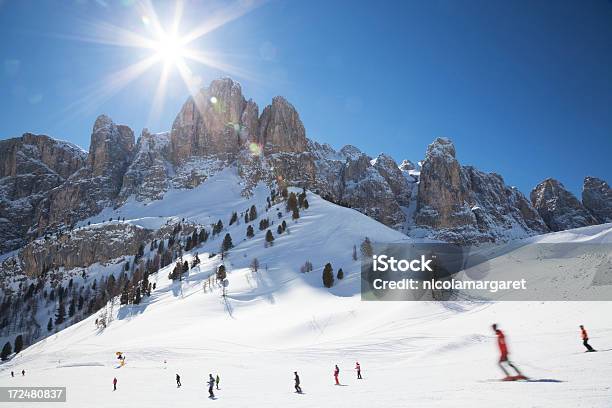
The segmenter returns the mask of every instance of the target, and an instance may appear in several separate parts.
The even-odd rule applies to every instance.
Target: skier
[[[216,378],[216,389],[219,390],[220,377],[217,373]]]
[[[493,330],[496,334],[500,353],[499,366],[507,377],[503,380],[510,380],[527,379],[518,369],[508,358],[508,354],[509,354],[504,334],[501,330],[497,328],[497,324],[493,324],[492,327]],[[509,374],[508,370],[504,367],[503,363],[505,363],[516,371],[517,376],[513,377]]]
[[[116,376],[113,380],[113,391],[116,391],[117,387],[117,380]]]
[[[180,387],[181,387],[180,375],[177,372],[176,377],[177,388]]]
[[[295,375],[295,379],[294,377],[295,383],[295,388],[296,392],[301,394],[302,392],[302,390],[300,386],[300,379],[298,374],[296,370],[294,373]]]
[[[335,365],[334,373],[335,385],[340,385],[338,376],[340,371],[338,365]]]
[[[25,370],[22,370],[22,376],[25,376]]]
[[[361,372],[361,368],[359,362],[356,362],[356,366],[355,368],[357,372],[357,379],[362,379]]]
[[[14,373],[15,372],[11,371],[11,377],[14,377]]]
[[[595,352],[596,350],[592,348],[592,346],[588,344],[588,339],[589,341],[588,335],[583,325],[580,325],[582,339],[583,341],[583,345],[587,348],[587,352]]]
[[[208,388],[209,394],[209,398],[214,398],[214,395],[213,388],[215,384],[215,380],[212,375],[213,374],[209,374],[209,378],[208,382],[209,390]]]

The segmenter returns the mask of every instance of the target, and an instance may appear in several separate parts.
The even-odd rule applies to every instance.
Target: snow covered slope
[[[263,232],[257,230],[254,238],[246,239],[244,222],[225,227],[236,245],[225,259],[229,283],[225,299],[219,286],[204,286],[221,262],[219,255],[209,258],[204,253],[219,252],[220,237],[184,255],[189,261],[197,249],[202,262],[181,281],[169,281],[170,264],[151,278],[157,289],[139,305],[114,306],[114,320],[103,330],[96,328],[94,315],[30,347],[0,367],[0,386],[68,386],[68,407],[189,407],[209,404],[230,407],[260,406],[323,407],[331,406],[370,407],[442,406],[503,407],[549,406],[562,407],[607,407],[611,401],[612,352],[584,353],[577,325],[585,324],[595,348],[612,350],[612,327],[609,302],[507,302],[503,303],[431,302],[361,302],[359,294],[359,262],[352,259],[352,248],[367,236],[378,242],[398,242],[409,238],[353,210],[331,204],[308,193],[309,207],[296,223],[281,209],[290,234],[275,235],[274,245],[265,248]],[[249,200],[240,197],[235,173],[229,168],[191,191],[169,191],[163,200],[145,204],[132,202],[89,221],[99,222],[112,216],[150,228],[161,226],[172,216],[208,225],[256,203],[261,218],[267,190],[258,187]],[[512,359],[534,382],[498,383],[497,352],[490,324],[495,322],[506,332]],[[569,241],[610,234],[611,224],[562,235],[553,234],[538,238]],[[327,261],[346,273],[331,289],[322,288],[321,271]],[[216,401],[208,401],[205,381],[209,373],[220,374],[221,382]],[[293,371],[300,373],[304,395],[293,393]],[[333,386],[333,364],[339,364],[342,387]],[[356,380],[353,368],[357,360],[362,365],[364,380]],[[117,369],[116,351],[125,352],[126,366]],[[313,263],[313,272],[300,273],[305,260]],[[248,267],[255,256],[261,264],[257,273]],[[268,216],[275,221],[274,231],[279,222],[274,205]],[[11,378],[9,372],[26,370],[26,376]],[[174,374],[180,373],[183,386],[176,389]],[[112,392],[112,377],[118,378],[118,391]]]

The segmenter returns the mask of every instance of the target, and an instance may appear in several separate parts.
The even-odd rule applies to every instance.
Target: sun
[[[266,2],[266,0],[228,0],[217,7],[213,7],[205,18],[201,19],[197,25],[188,29],[181,22],[185,0],[175,0],[174,14],[165,27],[160,20],[151,0],[136,0],[130,3],[142,24],[140,28],[118,26],[104,21],[94,21],[83,28],[89,34],[75,39],[88,42],[146,50],[150,52],[148,56],[138,60],[127,66],[111,73],[102,82],[104,86],[94,87],[71,106],[72,112],[102,103],[140,77],[147,71],[157,65],[161,67],[147,122],[151,122],[161,114],[166,97],[166,91],[173,71],[178,74],[190,94],[195,97],[201,89],[201,77],[191,70],[190,65],[194,63],[235,76],[243,78],[252,78],[252,74],[243,68],[234,66],[223,61],[223,55],[205,49],[203,44],[198,40],[222,26],[237,19]]]
[[[179,64],[184,56],[185,56],[187,51],[179,37],[172,35],[165,34],[155,43],[154,48],[156,57],[167,65],[175,66]]]

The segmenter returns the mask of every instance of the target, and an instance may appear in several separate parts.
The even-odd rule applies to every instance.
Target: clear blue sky
[[[387,152],[397,159],[421,160],[427,146],[437,135],[453,138],[461,163],[502,174],[508,184],[516,185],[525,193],[545,177],[556,177],[575,193],[580,193],[583,176],[592,175],[612,180],[612,1],[470,1],[466,0],[410,1],[271,1],[197,39],[190,47],[214,54],[219,61],[240,68],[234,77],[242,83],[245,95],[254,99],[262,108],[276,95],[283,95],[297,107],[310,138],[340,147],[352,143],[371,155]],[[115,93],[107,76],[150,55],[151,51],[80,40],[99,36],[99,28],[108,23],[140,33],[147,33],[136,0],[0,0],[1,68],[0,75],[0,138],[15,137],[27,131],[46,134],[88,147],[92,124],[98,114],[107,113],[117,122],[127,124],[139,134],[143,126],[155,131],[167,130],[189,93],[176,69],[171,70],[163,109],[152,118],[150,112],[162,65],[158,64]],[[186,1],[180,33],[210,19],[214,10],[223,9],[228,2]],[[188,61],[190,69],[205,82],[229,73]],[[169,21],[174,6],[168,1],[155,3],[162,22]]]

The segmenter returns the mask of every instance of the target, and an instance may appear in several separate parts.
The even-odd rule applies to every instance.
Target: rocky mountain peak
[[[594,177],[586,177],[584,180],[582,195],[582,202],[585,207],[599,222],[604,223],[612,222],[612,190],[607,182],[601,179]]]
[[[305,130],[299,115],[293,105],[288,102],[284,97],[277,96],[273,98],[272,104],[265,107],[260,118],[259,137],[260,142],[264,147],[266,153],[288,152],[299,153],[307,151],[308,145]]]
[[[548,178],[536,186],[531,192],[530,197],[533,205],[549,228],[553,231],[559,231],[567,229],[576,228],[596,224],[597,220],[593,217],[574,195],[565,188],[562,183],[557,180],[552,178]]]
[[[431,155],[432,159],[434,156],[439,157],[445,157],[449,160],[454,159],[456,154],[454,145],[451,139],[444,137],[439,137],[434,140],[428,147],[426,155],[426,160],[430,158]]]
[[[88,162],[91,167],[94,176],[109,176],[116,180],[121,178],[131,158],[134,148],[135,140],[133,131],[128,126],[122,125],[116,125],[107,115],[100,115],[96,120],[93,127],[90,144]]]
[[[194,156],[201,156],[205,157],[216,156],[224,159],[235,156],[243,144],[240,132],[243,112],[247,103],[243,96],[240,84],[229,78],[222,78],[211,82],[210,86],[203,89],[196,95],[188,99],[182,107],[173,124],[170,137],[172,148],[172,160],[174,164],[179,164]]]
[[[410,160],[404,159],[399,166],[400,170],[404,171],[408,171],[415,170],[416,168],[414,164]]]
[[[339,152],[348,159],[355,160],[360,157],[363,153],[360,149],[352,145],[346,145],[341,148]]]

